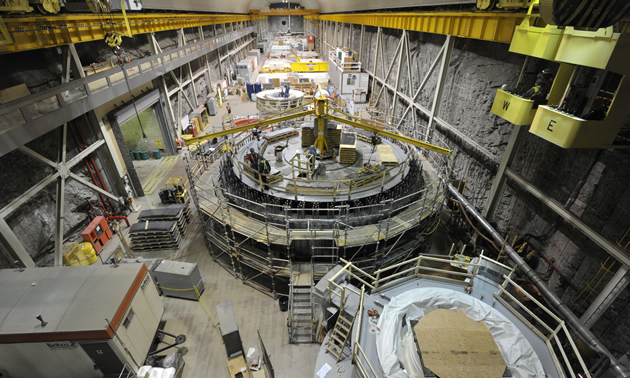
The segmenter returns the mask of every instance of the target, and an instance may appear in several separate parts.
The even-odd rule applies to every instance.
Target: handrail
[[[571,377],[575,378],[576,376],[571,367],[571,364],[560,340],[557,335],[562,334],[568,340],[573,353],[577,358],[582,369],[587,378],[591,377],[590,373],[583,360],[563,320],[561,319],[514,281],[510,277],[515,273],[512,271],[508,276],[504,275],[505,282],[499,287],[499,292],[494,294],[494,297],[531,329],[545,342],[553,359],[559,374],[563,377],[564,373],[553,344],[554,341],[560,353],[565,366]],[[508,284],[527,296],[529,300],[545,313],[558,324],[554,329],[526,306],[518,299],[507,291]],[[514,305],[515,304],[540,326],[547,331],[547,334],[543,333],[539,328],[528,319],[520,313]],[[503,295],[509,298],[509,302],[502,298]]]

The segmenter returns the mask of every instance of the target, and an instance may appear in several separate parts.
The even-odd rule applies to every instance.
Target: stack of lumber
[[[139,251],[162,250],[169,249],[178,249],[181,236],[179,229],[175,221],[157,221],[145,220],[132,225],[129,234],[131,240],[133,251]]]
[[[187,204],[172,204],[165,207],[156,209],[145,210],[140,213],[138,219],[139,222],[146,221],[172,221],[176,223],[181,235],[185,235],[186,230],[191,220],[191,211]]]
[[[339,163],[346,164],[354,164],[356,157],[356,144],[357,138],[356,133],[343,133],[341,136],[339,152]]]

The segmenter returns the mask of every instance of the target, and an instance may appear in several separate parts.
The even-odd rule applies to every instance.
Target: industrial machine
[[[198,134],[207,128],[209,122],[208,119],[208,112],[206,108],[202,105],[197,109],[192,112],[189,116],[189,119]]]
[[[183,204],[187,204],[190,200],[188,192],[184,184],[182,177],[171,177],[166,181],[165,185],[166,187],[160,190],[159,195],[160,199],[163,204],[173,204],[178,203]]]
[[[110,229],[107,224],[107,220],[102,216],[96,216],[93,220],[86,228],[81,234],[84,241],[92,243],[97,254],[99,254],[107,243],[112,237],[112,233]]]

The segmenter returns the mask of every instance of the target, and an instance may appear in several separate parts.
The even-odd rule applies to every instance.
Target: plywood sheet
[[[243,377],[246,378],[251,378],[250,372],[247,366],[244,358],[242,354],[236,357],[230,358],[227,361],[230,374],[229,377],[235,377],[236,373],[243,372]],[[242,368],[245,368],[244,372]]]
[[[397,165],[398,161],[394,153],[391,145],[379,144],[376,149],[380,160],[382,165]]]
[[[414,328],[414,332],[422,357],[425,366],[441,378],[457,377],[462,378],[501,378],[506,368],[506,364],[486,324],[470,319],[463,310],[454,311],[439,309],[428,313]]]

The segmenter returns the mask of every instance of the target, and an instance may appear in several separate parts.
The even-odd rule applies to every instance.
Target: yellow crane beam
[[[324,134],[324,119],[327,119],[346,124],[406,143],[423,148],[449,156],[452,156],[452,151],[448,149],[437,146],[411,138],[398,134],[382,130],[376,127],[346,118],[338,117],[330,114],[331,109],[328,105],[329,98],[322,96],[315,99],[315,105],[313,110],[308,110],[284,115],[287,111],[258,122],[197,137],[188,139],[184,142],[189,145],[212,139],[249,130],[250,129],[263,127],[271,124],[297,118],[303,117],[307,115],[314,114],[317,118],[318,137],[314,144],[318,149],[327,149]],[[318,84],[318,93],[324,93]],[[302,107],[313,104],[312,102],[301,106]]]
[[[391,138],[406,143],[432,151],[448,156],[452,156],[452,151],[448,149],[431,144],[398,134],[386,131],[370,125],[329,114],[323,116],[330,120],[346,124],[372,132],[376,134]]]
[[[295,16],[299,16],[314,15],[319,14],[319,9],[292,9],[280,8],[278,9],[269,9],[269,11],[263,11],[256,9],[252,9],[248,12],[253,15],[266,16],[289,16],[287,15]]]
[[[305,18],[386,28],[401,29],[429,33],[448,35],[504,43],[510,43],[516,26],[520,24],[527,14],[510,12],[415,12],[411,13],[369,13],[347,14],[333,14],[305,16]]]
[[[0,54],[46,48],[104,39],[106,34],[112,32],[128,35],[128,29],[133,34],[140,34],[234,22],[258,20],[260,17],[253,15],[225,14],[220,15],[198,14],[167,14],[153,13],[147,14],[127,13],[126,17],[121,13],[109,14],[74,14],[52,15],[22,16],[9,16],[0,19]]]
[[[309,115],[315,113],[315,110],[309,110],[290,114],[280,117],[270,117],[261,121],[249,124],[204,135],[188,139],[184,141],[187,146],[215,138],[246,131],[255,128],[260,128],[272,124]]]

